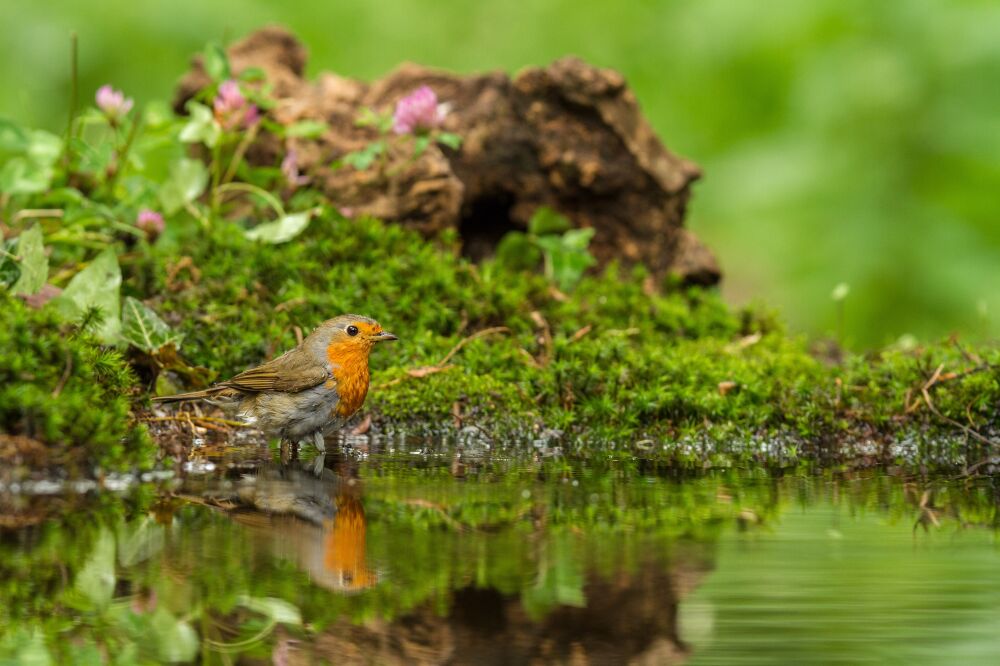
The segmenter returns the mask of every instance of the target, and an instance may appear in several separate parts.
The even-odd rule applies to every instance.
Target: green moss
[[[237,372],[295,344],[294,327],[307,331],[326,318],[345,312],[369,313],[402,340],[373,354],[373,389],[367,406],[385,422],[450,425],[456,402],[465,421],[495,435],[559,428],[566,436],[583,435],[588,441],[630,444],[639,439],[662,438],[670,455],[679,454],[678,441],[707,435],[716,440],[792,436],[810,441],[816,451],[847,438],[861,439],[903,431],[958,435],[975,442],[955,421],[979,429],[995,422],[1000,392],[997,349],[979,350],[981,363],[965,357],[957,345],[942,344],[910,351],[889,351],[830,364],[815,358],[804,340],[785,334],[772,315],[752,309],[730,309],[714,291],[695,290],[648,294],[642,270],[623,276],[613,267],[598,276],[586,278],[568,298],[552,290],[541,277],[489,263],[477,267],[456,256],[452,237],[430,243],[397,226],[322,216],[295,242],[277,246],[250,243],[231,225],[222,225],[192,254],[201,279],[181,291],[168,291],[165,267],[177,258],[163,255],[155,265],[155,291],[167,294],[156,307],[186,334],[184,351],[193,362],[211,367],[222,375]],[[410,372],[439,363],[462,339],[483,329],[499,326],[508,330],[468,341],[440,373]],[[937,414],[924,403],[920,389],[943,363],[945,372],[977,371],[932,385],[928,393]]]
[[[96,465],[104,469],[119,469],[135,464],[151,464],[154,450],[144,429],[134,426],[130,413],[129,395],[135,387],[134,375],[120,353],[100,345],[88,334],[59,323],[53,311],[28,309],[20,300],[0,290],[0,433],[26,437],[45,446],[44,454],[33,448],[29,456],[36,460],[43,458],[43,465],[80,471]]]

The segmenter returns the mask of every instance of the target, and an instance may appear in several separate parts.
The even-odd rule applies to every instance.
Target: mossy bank
[[[770,312],[728,308],[715,292],[695,289],[652,292],[641,270],[623,276],[614,269],[584,279],[566,295],[535,274],[508,269],[496,261],[474,266],[458,256],[452,237],[429,243],[396,226],[326,214],[296,241],[278,247],[250,242],[232,225],[218,227],[205,244],[163,243],[153,263],[155,299],[149,303],[184,335],[183,353],[193,363],[228,375],[295,345],[297,327],[301,332],[340,312],[362,312],[377,318],[403,340],[373,355],[373,386],[367,409],[382,423],[417,425],[436,430],[474,426],[494,438],[517,434],[531,438],[546,430],[560,431],[559,441],[597,447],[613,444],[666,456],[711,457],[712,447],[684,448],[677,444],[694,438],[718,442],[791,436],[812,448],[810,454],[837,454],[838,442],[900,438],[904,434],[955,435],[978,452],[984,442],[972,435],[995,425],[1000,397],[996,349],[968,351],[953,342],[846,357],[835,363],[812,355],[805,340],[788,335]],[[198,271],[177,270],[177,246],[195,247],[188,262]]]
[[[62,474],[89,474],[96,470],[119,470],[134,466],[149,466],[155,458],[156,448],[130,412],[131,402],[138,394],[135,375],[119,351],[100,345],[89,331],[89,325],[82,328],[65,325],[49,310],[33,310],[0,289],[0,456],[5,470],[0,480],[15,481],[20,468],[43,468],[55,470]]]
[[[986,454],[1000,399],[997,349],[968,350],[949,342],[906,350],[894,349],[832,361],[816,358],[805,340],[786,334],[770,312],[728,308],[715,292],[695,289],[652,292],[641,270],[622,276],[614,268],[583,280],[569,294],[556,290],[543,277],[490,262],[475,266],[458,256],[452,237],[428,242],[397,226],[325,212],[294,242],[274,246],[247,240],[238,224],[222,223],[206,233],[194,224],[173,226],[143,261],[126,270],[122,292],[144,299],[181,337],[182,365],[207,367],[209,373],[162,371],[160,378],[176,387],[234,373],[294,346],[298,334],[341,312],[362,312],[377,318],[402,341],[372,355],[373,383],[366,410],[377,423],[446,433],[470,429],[499,442],[544,439],[547,445],[583,452],[617,448],[645,456],[702,464],[734,450],[747,459],[773,456],[766,443],[780,438],[797,458],[854,456],[859,450],[840,447],[866,441],[863,456],[889,463],[900,453],[881,444],[907,438],[916,446],[909,462],[937,461],[941,452],[921,443],[948,442],[948,459],[974,463]],[[130,395],[155,391],[154,374],[141,365],[145,385],[138,384],[123,355],[59,323],[46,309],[35,311],[4,295],[1,370],[4,376],[2,411],[4,432],[48,443],[70,459],[103,466],[150,465],[154,459],[141,427],[129,413]]]

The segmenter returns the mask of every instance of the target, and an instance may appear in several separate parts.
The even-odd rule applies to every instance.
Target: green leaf
[[[29,141],[26,150],[26,155],[33,163],[50,166],[54,164],[58,158],[62,150],[63,141],[60,137],[51,133],[41,130],[30,130],[28,134]]]
[[[171,164],[168,178],[159,191],[158,196],[165,213],[171,215],[197,199],[204,191],[208,182],[208,171],[204,164],[199,160],[188,158],[181,158]]]
[[[138,300],[130,296],[125,298],[121,314],[122,328],[122,337],[128,342],[148,353],[155,353],[168,344],[172,343],[179,348],[182,335],[174,334],[169,327],[154,311]]]
[[[592,228],[572,229],[560,236],[550,235],[535,237],[535,243],[542,249],[545,260],[545,275],[563,290],[568,290],[579,281],[586,269],[596,264],[596,261],[587,249],[594,232]]]
[[[50,302],[57,312],[67,321],[77,321],[89,307],[97,307],[103,312],[104,319],[97,333],[99,339],[108,344],[118,343],[121,324],[119,317],[120,307],[120,289],[122,278],[116,255],[112,248],[107,248],[102,252],[86,267],[74,276],[60,296]]]
[[[423,135],[415,138],[413,152],[413,157],[416,158],[423,154],[430,145],[431,137],[428,135]]]
[[[313,120],[302,120],[286,126],[284,132],[286,137],[304,138],[308,138],[312,139],[317,138],[327,131],[328,125],[324,122]]]
[[[0,118],[0,154],[7,156],[14,154],[23,154],[27,149],[29,142],[28,132],[10,120]]]
[[[302,619],[300,610],[288,602],[278,598],[268,597],[252,597],[244,595],[237,600],[238,604],[250,610],[264,615],[277,623],[292,625],[302,625]]]
[[[62,147],[62,140],[56,135],[40,130],[25,130],[8,121],[0,121],[0,159],[3,163],[0,173],[0,191],[12,194],[28,194],[42,192],[48,189],[54,176],[54,165],[60,154]]]
[[[537,268],[543,258],[540,250],[528,235],[520,231],[511,231],[503,236],[497,246],[495,255],[498,262],[514,270],[533,270]]]
[[[9,288],[19,280],[21,272],[18,262],[14,259],[17,242],[17,239],[8,239],[0,243],[0,249],[4,250],[0,254],[0,287]]]
[[[44,252],[43,237],[40,225],[36,224],[29,229],[21,233],[18,239],[18,256],[20,260],[20,276],[13,289],[15,293],[30,295],[38,292],[45,285],[48,275],[48,260]]]
[[[175,119],[174,113],[170,105],[163,100],[154,100],[145,104],[142,110],[142,116],[143,130],[155,130],[169,126]]]
[[[116,582],[115,569],[115,540],[113,534],[107,528],[102,528],[88,560],[78,573],[75,582],[75,589],[79,592],[97,608],[104,608],[111,600]]]
[[[157,658],[162,662],[172,663],[192,661],[198,653],[199,645],[198,635],[188,623],[179,620],[161,606],[153,612],[150,624],[150,629],[156,649]]]
[[[380,134],[385,134],[393,127],[393,117],[391,113],[379,114],[369,107],[364,107],[359,116],[355,122],[355,126],[360,127],[373,127],[377,129]]]
[[[462,143],[462,137],[457,134],[448,132],[441,132],[436,135],[436,141],[454,150],[458,150]]]
[[[95,643],[89,638],[84,638],[74,647],[69,656],[69,664],[72,666],[104,666],[105,662],[100,651]]]
[[[210,42],[205,47],[202,54],[203,58],[204,69],[214,81],[220,81],[231,78],[231,67],[227,54],[222,46],[215,42]]]
[[[184,143],[202,143],[208,147],[214,147],[220,139],[222,130],[220,125],[215,119],[212,111],[209,107],[194,100],[189,100],[185,107],[189,114],[189,120],[182,128],[178,138]]]
[[[54,175],[54,171],[50,166],[34,164],[25,157],[15,157],[8,160],[0,170],[0,191],[9,194],[29,194],[42,192],[49,188]]]
[[[274,221],[260,224],[246,232],[246,237],[251,240],[255,240],[271,244],[278,244],[286,242],[294,238],[303,232],[310,222],[311,212],[306,211],[283,216]]]
[[[49,666],[54,663],[45,642],[45,636],[42,630],[37,627],[29,634],[23,628],[19,628],[13,636],[14,661],[12,663],[22,666]]]
[[[562,233],[572,228],[572,225],[568,219],[551,208],[543,206],[537,209],[529,222],[528,228],[530,234],[537,236]]]
[[[568,606],[581,608],[586,606],[584,587],[585,578],[579,560],[569,542],[564,539],[556,539],[549,547],[547,555],[551,560],[539,572],[534,586],[523,591],[522,602],[525,610],[530,617],[538,619],[545,616],[549,610],[557,606]]]
[[[118,563],[124,567],[129,567],[148,559],[157,553],[163,548],[165,541],[165,528],[150,516],[145,516],[138,520],[121,525],[117,533],[118,545]]]
[[[242,81],[249,82],[264,81],[266,78],[266,71],[259,67],[248,67],[239,73],[238,79]]]
[[[109,138],[91,143],[80,137],[75,137],[71,141],[76,163],[76,170],[90,173],[99,178],[103,178],[109,168],[115,161],[117,157],[114,141]]]
[[[386,145],[384,141],[376,141],[369,144],[363,149],[346,154],[341,158],[341,162],[349,165],[359,171],[363,171],[370,167],[377,157],[385,151]]]

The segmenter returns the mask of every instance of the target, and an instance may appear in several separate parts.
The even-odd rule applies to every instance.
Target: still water
[[[4,486],[0,499],[0,663],[70,664],[175,662],[232,663],[719,664],[1000,663],[1000,480],[920,477],[876,472],[713,471],[690,474],[631,459],[569,460],[562,458],[453,455],[415,445],[381,453],[359,451],[286,462],[267,448],[202,455],[176,476],[109,491],[71,492],[53,485]]]

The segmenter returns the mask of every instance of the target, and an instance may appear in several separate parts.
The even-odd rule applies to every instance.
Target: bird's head
[[[368,317],[352,314],[345,314],[326,321],[313,332],[306,344],[316,344],[332,362],[334,358],[349,356],[367,355],[378,342],[397,340],[397,336],[383,330],[378,322]]]

